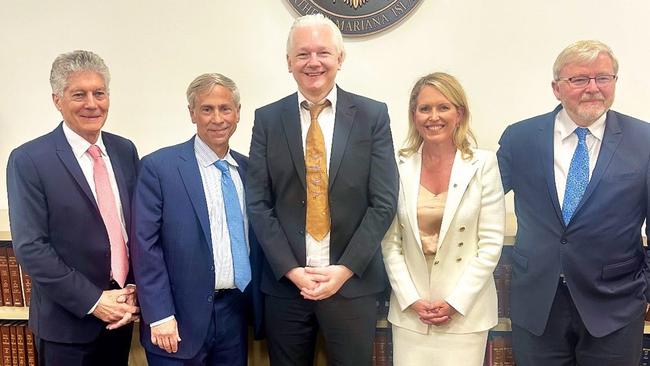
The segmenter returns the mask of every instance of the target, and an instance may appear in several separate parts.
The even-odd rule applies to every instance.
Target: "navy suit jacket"
[[[85,343],[94,340],[106,324],[92,315],[86,314],[98,300],[103,290],[109,289],[110,275],[110,247],[108,235],[95,199],[60,125],[54,131],[24,144],[13,151],[10,156],[7,169],[8,197],[12,239],[17,258],[23,268],[32,278],[32,290],[30,307],[29,325],[37,337],[53,342],[70,343]],[[130,225],[130,201],[137,174],[138,158],[136,148],[130,140],[102,131],[102,137],[111,162],[118,187],[126,225],[128,233]]]
[[[558,284],[560,272],[564,273],[574,303],[589,333],[597,338],[609,334],[637,319],[645,309],[647,294],[647,255],[642,243],[641,228],[650,208],[650,125],[642,121],[610,110],[607,114],[605,130],[597,162],[586,190],[568,226],[563,223],[554,177],[553,137],[555,117],[561,106],[553,111],[509,126],[501,137],[498,158],[505,192],[513,190],[518,227],[512,255],[511,318],[514,323],[540,336],[545,328]]]
[[[194,357],[205,341],[213,310],[213,299],[215,288],[215,272],[207,204],[201,176],[195,154],[194,137],[187,142],[159,150],[143,158],[134,196],[133,215],[134,219],[131,252],[143,321],[141,325],[141,342],[147,351],[170,357],[187,358]],[[176,318],[181,340],[177,354],[169,354],[150,342],[150,324],[172,315]],[[246,292],[255,312],[254,321],[256,335],[261,336],[262,295],[258,292],[261,252],[254,235],[249,230],[249,240],[251,255],[252,280]],[[245,184],[247,158],[231,149],[231,154],[238,164],[239,174]]]
[[[397,204],[398,177],[386,104],[338,89],[334,128],[329,171],[329,200],[331,216],[330,263],[344,265],[355,274],[338,291],[342,296],[350,298],[381,292],[387,283],[380,247],[380,243],[394,216]],[[306,203],[305,166],[297,94],[295,93],[276,102],[256,110],[250,153],[250,163],[247,198],[251,221],[267,259],[262,276],[262,291],[275,297],[300,298],[299,289],[284,276],[291,268],[306,266],[305,228]]]

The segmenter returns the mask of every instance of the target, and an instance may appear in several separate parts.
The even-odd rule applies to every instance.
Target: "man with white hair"
[[[386,104],[343,91],[334,82],[344,59],[342,35],[336,26],[322,14],[299,17],[292,26],[287,43],[287,66],[297,83],[298,91],[256,111],[250,153],[248,176],[248,206],[252,225],[268,260],[263,269],[261,290],[266,294],[265,315],[271,365],[312,365],[317,331],[321,330],[325,340],[330,365],[367,365],[371,362],[376,321],[375,296],[384,290],[387,283],[379,245],[394,216],[397,197],[397,172]]]
[[[599,41],[580,41],[567,47],[559,54],[553,68],[552,90],[561,104],[554,111],[509,126],[501,137],[498,158],[505,192],[513,190],[518,229],[512,254],[511,311],[514,355],[518,366],[591,365],[631,366],[639,364],[646,304],[650,290],[648,286],[647,257],[641,237],[641,228],[650,208],[650,124],[611,110],[618,76],[618,62],[610,48]]]
[[[101,58],[92,52],[79,50],[59,55],[52,65],[50,80],[54,105],[61,113],[63,120],[52,132],[24,144],[11,153],[7,169],[7,178],[11,232],[16,255],[23,268],[32,277],[32,288],[29,324],[35,335],[40,365],[111,366],[127,365],[133,322],[139,309],[135,305],[135,290],[133,278],[127,253],[130,227],[130,201],[136,179],[138,156],[134,144],[129,140],[102,130],[107,118],[109,105],[109,71]]]

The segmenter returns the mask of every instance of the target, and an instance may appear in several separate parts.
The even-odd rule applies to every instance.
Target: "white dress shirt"
[[[573,122],[564,108],[557,113],[554,128],[554,169],[556,189],[560,206],[563,205],[567,176],[572,158],[578,142],[578,137],[574,132],[576,128],[580,127]],[[589,178],[591,178],[598,157],[604,134],[606,113],[588,127],[589,133],[586,137],[586,144],[588,149],[589,161]]]
[[[62,125],[65,137],[70,146],[95,199],[97,202],[97,197],[93,173],[93,158],[87,151],[91,144],[86,140],[71,129],[70,129],[65,122]],[[110,158],[108,155],[100,132],[99,137],[95,145],[99,147],[103,159],[107,169],[110,185],[112,189],[115,200],[122,233],[125,243],[129,242],[126,230],[124,217],[120,197],[119,190],[116,181]],[[89,315],[94,311],[99,302],[99,298],[88,312]],[[127,247],[127,256],[129,252]]]
[[[331,106],[324,108],[318,116],[318,121],[324,137],[324,142],[326,153],[326,167],[329,179],[329,169],[335,119],[335,115],[337,98],[337,88],[335,85],[325,99],[330,101]],[[330,265],[329,257],[330,255],[330,232],[320,241],[314,239],[311,235],[305,232],[306,242],[306,265],[312,267],[321,267]],[[300,113],[303,153],[305,152],[307,134],[311,121],[310,111],[301,107],[301,103],[307,100],[302,93],[298,90],[298,105]]]

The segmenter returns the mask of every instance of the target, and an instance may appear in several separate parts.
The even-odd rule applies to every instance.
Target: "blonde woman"
[[[382,243],[383,257],[392,288],[388,319],[392,325],[395,365],[457,365],[460,358],[466,366],[483,365],[488,330],[497,324],[497,295],[492,275],[501,253],[505,220],[503,191],[495,154],[491,152],[472,148],[471,143],[474,139],[469,126],[470,113],[463,88],[455,78],[445,73],[433,73],[418,80],[411,92],[409,106],[409,133],[405,146],[399,153],[400,190],[397,214]]]

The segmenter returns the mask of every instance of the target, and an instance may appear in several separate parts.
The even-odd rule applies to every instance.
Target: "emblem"
[[[344,36],[361,36],[380,32],[398,23],[406,17],[422,0],[286,0],[291,6],[295,10],[301,15],[321,13],[331,19],[339,28]]]

